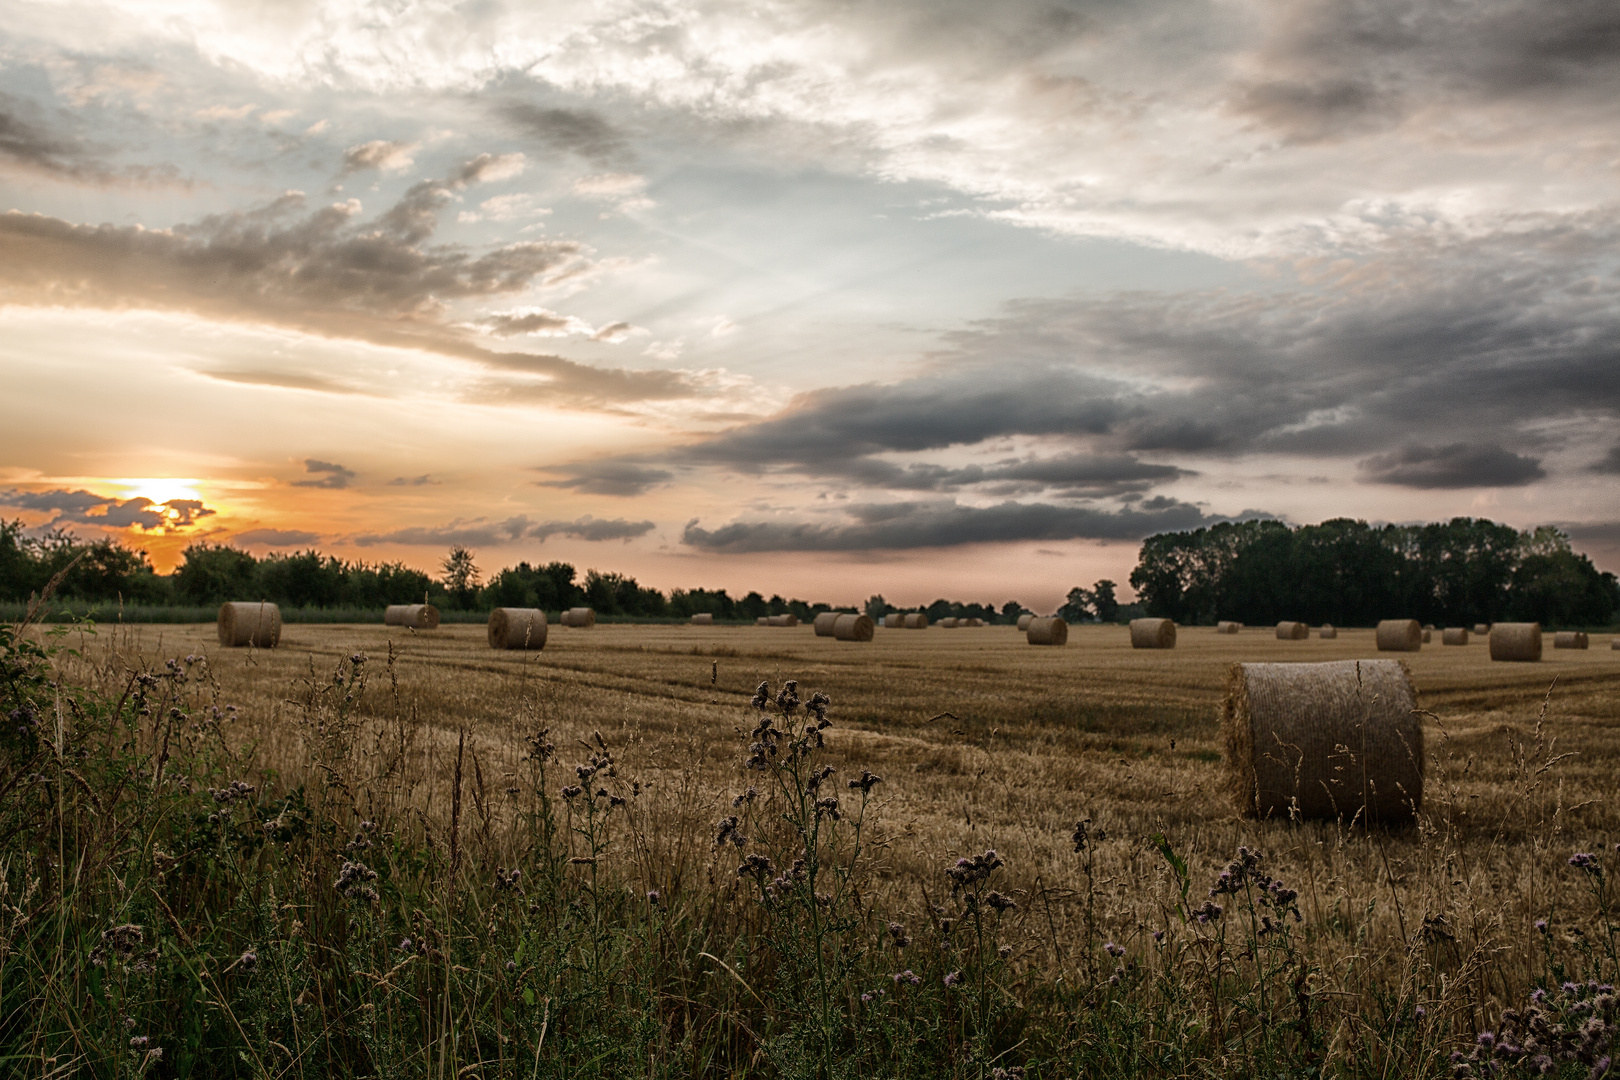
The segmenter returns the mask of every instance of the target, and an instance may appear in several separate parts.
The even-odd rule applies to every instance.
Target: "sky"
[[[835,602],[1017,601],[1048,611],[1074,586],[1127,578],[1143,536],[1248,517],[1416,522],[1465,515],[1564,528],[1601,568],[1620,570],[1620,12],[1612,0],[1001,0],[598,0],[539,4],[478,0],[0,0],[0,517],[133,543],[166,571],[189,543],[229,543],[261,554],[307,549],[434,570],[451,544],[471,546],[482,569],[555,559],[636,576],[644,585],[756,590]]]

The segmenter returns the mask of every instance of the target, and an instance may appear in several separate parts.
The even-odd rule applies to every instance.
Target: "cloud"
[[[389,486],[423,486],[438,483],[432,480],[428,473],[413,477],[397,477],[387,482]]]
[[[493,522],[484,517],[469,519],[455,519],[443,525],[423,527],[408,527],[384,533],[369,533],[356,536],[351,541],[358,546],[367,547],[382,544],[395,544],[411,546],[447,546],[460,545],[472,547],[506,544],[521,538],[533,523],[527,516],[519,515],[500,522]]]
[[[0,504],[21,509],[50,512],[56,515],[45,528],[56,528],[69,523],[88,524],[110,529],[134,528],[170,531],[193,525],[216,512],[197,499],[171,499],[159,504],[144,496],[124,500],[95,494],[83,489],[56,489],[34,492],[11,489],[0,491]]]
[[[339,176],[343,177],[362,171],[374,170],[386,173],[402,171],[414,165],[414,153],[420,149],[420,144],[415,142],[382,140],[378,139],[350,147],[344,153]]]
[[[311,458],[304,461],[306,473],[317,474],[318,478],[290,482],[291,486],[328,489],[343,489],[348,487],[350,482],[358,474],[342,465]]]
[[[532,538],[543,540],[553,535],[571,536],[584,541],[597,542],[618,539],[628,541],[650,532],[655,526],[652,521],[633,522],[626,519],[599,519],[587,515],[572,522],[552,521],[538,524],[529,529],[525,535]]]
[[[1360,463],[1362,474],[1368,481],[1424,489],[1451,489],[1477,487],[1523,486],[1546,476],[1538,460],[1518,455],[1493,445],[1455,443],[1440,447],[1409,445],[1394,451],[1369,458]]]
[[[59,132],[70,126],[67,120],[47,121],[37,106],[8,94],[0,93],[0,166],[57,180],[94,185],[130,184],[143,185],[180,183],[179,170],[172,166],[127,165],[119,168],[106,164],[96,149],[77,139],[64,137]]]
[[[706,531],[695,519],[684,528],[682,542],[711,552],[736,553],[779,551],[854,551],[925,548],[1035,540],[1106,539],[1133,540],[1158,532],[1196,528],[1229,519],[1207,516],[1195,505],[1159,497],[1121,511],[1009,501],[986,507],[966,506],[952,500],[857,504],[846,508],[847,519],[834,523],[783,521],[740,521]],[[1248,511],[1244,516],[1270,516]]]
[[[256,528],[239,533],[231,538],[234,543],[275,547],[305,546],[316,544],[321,539],[318,533],[300,530],[285,530],[273,528]]]
[[[543,308],[530,308],[488,315],[479,321],[494,335],[503,337],[524,334],[538,336],[566,336],[576,334],[590,336],[595,334],[593,327],[574,316],[564,316]]]
[[[1590,471],[1611,474],[1620,474],[1620,444],[1613,445],[1605,456],[1589,466]]]
[[[569,489],[588,494],[623,496],[640,495],[673,478],[674,474],[668,470],[625,460],[605,460],[564,465],[543,467],[540,471],[563,475],[564,479],[535,481],[539,486]]]
[[[509,102],[498,107],[497,112],[524,133],[542,141],[552,148],[570,152],[599,164],[612,164],[631,158],[628,143],[616,129],[598,114],[588,111],[559,108],[547,108],[524,102]]]
[[[643,328],[622,321],[608,324],[598,329],[592,336],[592,340],[610,344],[619,344],[633,336],[647,335],[648,331]]]

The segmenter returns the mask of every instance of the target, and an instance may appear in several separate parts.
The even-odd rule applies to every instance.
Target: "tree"
[[[1066,602],[1056,614],[1070,624],[1076,624],[1092,621],[1095,617],[1092,605],[1092,595],[1080,586],[1071,589],[1067,595]]]
[[[880,593],[867,598],[864,608],[864,613],[876,623],[881,623],[884,617],[893,610]]]
[[[1533,554],[1523,559],[1514,573],[1509,607],[1512,618],[1521,621],[1533,621],[1556,626],[1588,626],[1607,625],[1620,605],[1620,589],[1613,574],[1598,572],[1588,557],[1566,550],[1553,550],[1550,554]]]
[[[1111,623],[1117,621],[1120,605],[1116,597],[1116,584],[1107,578],[1095,582],[1091,594],[1091,607],[1100,622]]]
[[[464,608],[471,608],[476,598],[476,592],[480,579],[480,572],[474,561],[474,553],[462,545],[454,545],[440,565],[445,575],[442,580],[455,605]]]

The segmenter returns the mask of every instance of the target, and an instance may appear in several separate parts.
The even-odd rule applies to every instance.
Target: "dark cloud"
[[[1591,465],[1590,470],[1594,472],[1610,474],[1620,474],[1620,443],[1611,447],[1606,455]]]
[[[350,482],[358,474],[340,464],[326,462],[311,458],[304,461],[306,473],[315,474],[317,478],[290,482],[291,486],[329,489],[343,489],[348,487]]]
[[[1478,487],[1523,486],[1546,476],[1538,460],[1518,455],[1494,445],[1456,443],[1440,447],[1410,445],[1360,462],[1363,478],[1372,482],[1424,489],[1452,489]]]
[[[573,522],[551,521],[538,524],[526,531],[526,537],[543,540],[552,535],[565,535],[592,542],[620,539],[627,541],[649,533],[655,526],[652,521],[633,522],[626,519],[598,519],[587,515]]]
[[[392,544],[426,546],[480,546],[505,544],[521,538],[533,523],[527,516],[519,515],[498,523],[482,517],[471,519],[456,519],[444,525],[427,527],[409,527],[382,533],[357,535],[352,541],[358,546],[365,547],[388,543]]]
[[[582,493],[621,496],[639,495],[672,479],[674,474],[668,470],[626,460],[608,460],[546,467],[539,471],[562,475],[564,479],[535,481],[539,486],[571,489]]]
[[[197,499],[173,499],[159,504],[143,496],[125,500],[98,495],[82,489],[56,489],[34,492],[12,489],[0,492],[0,505],[52,513],[56,515],[46,528],[53,528],[72,523],[93,525],[111,529],[140,528],[144,530],[171,530],[192,525],[216,512]]]
[[[575,321],[547,310],[539,310],[518,314],[499,314],[486,317],[482,322],[493,334],[504,337],[522,334],[566,332],[576,325]]]
[[[281,547],[314,545],[320,540],[320,536],[313,532],[298,530],[286,530],[271,528],[259,528],[242,532],[232,537],[232,542],[247,545],[259,545],[273,547]]]
[[[570,152],[599,165],[621,165],[632,158],[626,139],[606,120],[592,112],[560,108],[548,108],[524,102],[509,102],[498,107],[498,113],[522,132],[555,149]]]
[[[437,483],[431,479],[430,474],[424,474],[414,477],[396,477],[388,482],[389,486],[423,486]]]
[[[961,505],[953,500],[863,504],[847,507],[847,519],[831,523],[805,522],[743,521],[706,531],[695,519],[684,528],[683,543],[710,551],[733,553],[776,551],[854,551],[922,548],[1033,540],[1109,539],[1134,540],[1157,532],[1195,528],[1226,519],[1207,516],[1195,505],[1157,497],[1120,511],[1011,501],[984,508]],[[1269,516],[1247,511],[1245,516]]]
[[[102,148],[94,148],[78,139],[64,137],[60,132],[69,125],[63,119],[47,120],[38,107],[23,99],[0,92],[0,165],[54,179],[89,185],[129,184],[180,184],[180,171],[172,166],[130,165],[115,167],[105,162]]]

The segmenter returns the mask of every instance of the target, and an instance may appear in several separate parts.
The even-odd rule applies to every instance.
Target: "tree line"
[[[1620,608],[1620,584],[1613,573],[1599,572],[1587,556],[1572,551],[1567,534],[1548,526],[1522,532],[1488,519],[1459,517],[1443,523],[1373,526],[1364,521],[1341,518],[1299,527],[1272,520],[1251,520],[1149,537],[1129,580],[1148,614],[1192,625],[1228,619],[1261,626],[1285,620],[1367,627],[1384,618],[1413,618],[1440,626],[1533,620],[1552,626],[1607,626]]]

